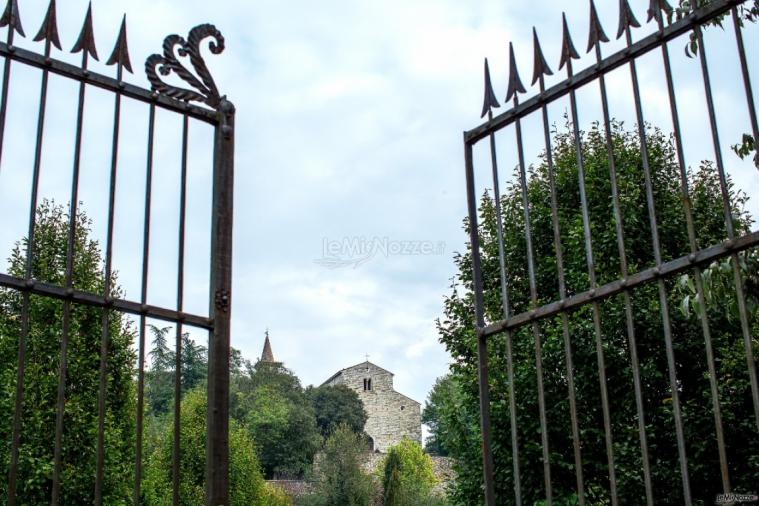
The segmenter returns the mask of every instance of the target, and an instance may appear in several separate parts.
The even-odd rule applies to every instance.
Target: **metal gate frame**
[[[552,501],[550,463],[542,366],[540,320],[561,315],[565,341],[568,335],[567,313],[588,305],[592,306],[598,359],[611,499],[617,505],[614,465],[598,302],[618,294],[624,294],[628,324],[632,317],[630,294],[633,288],[657,282],[671,389],[684,501],[688,505],[692,503],[678,391],[668,305],[664,280],[679,273],[693,272],[698,292],[703,299],[701,268],[718,259],[731,257],[756,425],[759,430],[759,387],[741,276],[737,259],[738,252],[759,246],[759,231],[738,236],[734,230],[720,145],[702,27],[719,16],[728,14],[732,17],[753,139],[759,139],[759,129],[738,10],[746,0],[713,0],[704,7],[685,13],[676,21],[664,23],[674,9],[664,0],[650,0],[647,22],[657,22],[659,31],[633,43],[630,30],[640,26],[627,0],[620,0],[620,20],[617,38],[626,37],[626,49],[602,58],[601,44],[609,41],[602,27],[594,3],[590,1],[590,31],[588,52],[595,50],[596,65],[573,74],[572,60],[579,58],[570,34],[565,15],[563,21],[563,42],[559,69],[566,67],[566,79],[546,90],[544,78],[552,73],[543,55],[538,37],[534,31],[534,69],[532,85],[539,84],[539,93],[521,104],[517,95],[527,92],[518,74],[513,48],[511,44],[507,101],[512,100],[512,108],[494,118],[492,109],[500,106],[492,89],[487,59],[485,63],[485,96],[482,113],[489,121],[464,133],[465,168],[473,278],[478,356],[480,410],[485,501],[488,506],[495,505],[488,377],[488,340],[505,334],[515,503],[522,505],[518,438],[514,392],[514,374],[511,338],[517,329],[531,325],[535,342],[536,365],[546,501],[550,505]],[[728,238],[725,242],[701,249],[697,247],[686,179],[684,175],[682,189],[691,254],[669,261],[662,261],[644,130],[644,120],[636,64],[638,58],[656,49],[661,49],[680,171],[686,171],[668,46],[669,42],[683,34],[692,34],[697,44],[709,117],[709,124],[719,175]],[[553,177],[550,129],[547,106],[566,95],[570,98],[584,231],[584,242],[590,285],[587,291],[568,297],[563,276],[562,248],[558,228],[556,193],[551,179],[554,243],[559,274],[559,300],[538,307],[521,120],[532,113],[542,113],[549,177]],[[632,273],[627,272],[620,219],[620,206],[615,187],[610,139],[610,124],[605,75],[624,65],[629,65],[642,153],[649,221],[654,251],[655,267]],[[621,279],[600,286],[596,280],[585,190],[576,90],[595,81],[599,83],[610,162],[614,214],[617,224],[617,240],[620,245]],[[511,124],[515,126],[526,240],[531,310],[512,315],[508,300],[508,286],[505,265],[495,133]],[[473,145],[489,138],[497,225],[503,319],[486,324],[473,153]],[[640,430],[647,504],[654,504],[642,410],[642,396],[634,335],[630,335],[632,367]],[[727,467],[707,318],[702,314],[701,322],[707,349],[721,470],[726,493],[730,492],[725,476]],[[570,352],[566,351],[578,500],[584,505],[582,467]]]
[[[201,54],[201,43],[209,38],[210,53],[219,54],[224,50],[224,38],[213,25],[205,24],[191,29],[186,39],[172,34],[163,41],[163,53],[152,55],[146,59],[145,70],[152,89],[148,90],[123,81],[123,71],[132,72],[127,43],[126,16],[122,22],[115,46],[106,64],[116,66],[116,77],[111,77],[89,71],[88,58],[98,59],[94,38],[91,5],[88,9],[79,37],[70,52],[83,54],[80,67],[51,58],[52,47],[61,50],[56,19],[56,0],[51,0],[42,25],[33,41],[44,41],[44,54],[39,54],[14,46],[14,34],[24,37],[17,0],[8,0],[0,25],[7,28],[7,42],[0,42],[0,55],[5,59],[0,102],[0,158],[9,96],[9,81],[13,62],[42,70],[42,75],[31,198],[25,278],[18,278],[0,272],[0,287],[18,290],[22,295],[22,321],[18,352],[18,370],[13,421],[7,504],[16,505],[17,469],[21,427],[23,422],[24,371],[29,324],[29,301],[31,294],[64,301],[63,332],[61,343],[51,504],[60,502],[61,445],[66,384],[68,332],[72,303],[104,308],[100,358],[96,476],[94,496],[96,504],[101,504],[105,454],[104,427],[108,345],[108,318],[111,310],[140,316],[134,504],[139,505],[141,488],[146,318],[155,318],[176,324],[177,359],[175,374],[174,432],[172,463],[174,505],[179,501],[180,356],[182,328],[186,325],[209,331],[206,472],[206,503],[210,506],[223,506],[229,503],[229,467],[228,427],[234,156],[234,129],[235,107],[218,90]],[[35,280],[32,275],[32,260],[49,73],[80,82],[70,205],[65,284],[61,286]],[[84,103],[86,89],[91,86],[111,92],[115,100],[105,264],[105,290],[98,294],[73,289],[73,248],[78,198]],[[140,300],[128,300],[111,296],[112,252],[121,101],[124,96],[150,106],[147,142],[145,212]],[[155,118],[156,108],[183,116],[177,291],[177,309],[147,305],[151,195]],[[190,119],[210,124],[214,129],[210,287],[208,316],[183,312],[185,220],[187,181],[188,125]],[[174,73],[189,87],[181,88],[165,83],[161,78]],[[187,68],[176,56],[189,58],[193,71]],[[208,107],[190,104],[196,101]]]

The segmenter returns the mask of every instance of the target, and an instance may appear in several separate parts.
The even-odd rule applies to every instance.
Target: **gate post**
[[[219,121],[215,131],[213,181],[210,304],[209,314],[213,321],[213,333],[209,336],[208,357],[208,388],[206,462],[206,506],[227,506],[229,502],[229,446],[228,442],[230,337],[231,293],[232,271],[234,167],[234,128],[235,106],[223,96],[218,107]]]

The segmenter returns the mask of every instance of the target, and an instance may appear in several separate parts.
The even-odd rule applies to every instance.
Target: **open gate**
[[[703,33],[706,24],[724,23],[725,34],[717,31],[715,36],[735,38],[730,44],[742,77],[726,91],[739,98],[747,121],[741,128],[759,141],[759,130],[744,40],[741,0],[712,0],[678,13],[664,0],[651,0],[647,20],[657,24],[654,32],[633,43],[632,30],[641,26],[627,0],[621,0],[618,39],[626,40],[625,48],[604,58],[601,44],[609,42],[592,0],[588,53],[595,52],[595,61],[589,68],[574,74],[572,63],[579,58],[565,16],[560,66],[567,73],[564,80],[547,89],[545,79],[552,74],[535,33],[533,86],[538,83],[539,92],[522,102],[518,96],[527,92],[518,73],[515,55],[511,46],[506,102],[512,101],[512,108],[493,117],[493,109],[499,105],[492,88],[487,60],[485,64],[485,101],[482,113],[489,120],[464,134],[465,163],[478,354],[485,504],[522,504],[525,496],[543,495],[546,504],[552,504],[556,472],[572,473],[575,498],[579,504],[591,503],[583,467],[590,436],[579,420],[574,358],[578,350],[569,320],[585,309],[591,354],[595,355],[598,402],[590,408],[599,412],[594,430],[605,461],[604,503],[620,504],[617,488],[620,476],[612,421],[618,400],[608,396],[607,361],[612,351],[625,350],[634,402],[629,422],[639,440],[637,460],[641,466],[639,503],[653,504],[663,499],[652,476],[656,463],[652,461],[646,417],[650,399],[638,356],[636,298],[649,285],[659,313],[658,339],[662,346],[662,382],[666,381],[670,397],[665,399],[674,429],[680,486],[679,500],[686,504],[705,499],[693,497],[691,474],[694,463],[689,457],[681,395],[684,387],[678,376],[684,358],[676,353],[678,335],[673,335],[670,291],[677,277],[687,274],[694,285],[694,297],[704,302],[704,271],[716,262],[726,265],[737,312],[735,341],[743,353],[741,379],[747,382],[745,404],[753,415],[750,424],[759,432],[759,390],[752,327],[757,315],[747,309],[746,272],[740,269],[746,254],[759,244],[759,232],[739,227],[734,213],[715,104],[714,77],[706,60],[711,52]],[[681,132],[682,98],[675,94],[675,67],[671,62],[669,49],[676,38],[685,35],[702,85],[708,120],[704,126],[702,142],[710,147],[721,202],[724,238],[707,244],[699,243],[699,230],[694,226],[692,198]],[[666,86],[661,92],[672,128],[672,143],[683,216],[683,228],[689,250],[674,257],[663,250],[655,194],[657,180],[652,177],[651,156],[637,63],[644,57],[653,58],[659,53]],[[609,108],[609,76],[615,69],[627,69],[639,145],[641,197],[650,235],[651,264],[629,267],[620,197],[627,189],[617,187],[617,173],[622,163],[612,143],[613,120]],[[610,192],[603,196],[609,204],[619,275],[602,280],[597,274],[596,237],[589,210],[591,187],[586,185],[585,138],[580,128],[578,91],[592,88],[603,109],[597,126],[608,151],[607,169]],[[570,104],[566,117],[577,196],[577,216],[581,218],[582,233],[577,240],[587,271],[583,287],[570,289],[564,272],[568,257],[560,224],[567,211],[556,191],[556,155],[548,107],[568,98]],[[697,321],[704,340],[700,344],[707,367],[702,373],[709,383],[712,434],[715,440],[715,467],[711,470],[723,493],[731,494],[730,473],[736,462],[731,462],[725,448],[725,430],[720,411],[720,387],[711,336],[717,330],[703,308]],[[513,184],[515,198],[524,224],[519,241],[525,251],[526,265],[510,265],[505,253],[502,194],[499,189],[497,134],[506,129],[516,135],[503,143],[518,161]],[[533,366],[537,406],[534,412],[518,414],[513,345],[518,332],[534,349]],[[507,392],[499,398],[508,400],[509,438],[501,438],[496,449],[491,428],[492,394],[490,361],[495,348],[504,349]],[[551,201],[530,202],[530,170],[525,161],[523,124],[537,116],[541,154]],[[475,174],[476,144],[487,140],[497,227],[494,232],[481,230]],[[563,390],[568,409],[561,416],[568,420],[568,454],[563,471],[553,467],[552,428],[547,412],[557,409],[546,402],[546,389]],[[553,322],[563,335],[563,370],[556,375],[562,385],[545,384],[543,330]],[[555,291],[541,291],[536,275],[536,227],[543,225],[551,236],[551,264],[556,266]],[[615,297],[620,301],[623,345],[610,345],[603,330],[601,305]],[[543,491],[526,491],[524,486],[525,446],[527,438],[534,444],[533,458],[540,454]],[[493,451],[509,456],[512,466],[496,498]],[[550,209],[549,219],[536,226],[530,213],[537,204]],[[540,420],[537,431],[527,435],[519,420],[531,416]],[[521,285],[526,302],[515,312],[510,300],[516,297],[512,285]],[[497,237],[497,252],[492,240],[488,251],[483,249],[483,233]],[[490,275],[483,274],[483,262],[490,262]],[[513,486],[513,496],[502,491]]]
[[[7,27],[7,42],[0,42],[0,54],[4,60],[0,109],[0,157],[2,152],[8,106],[15,93],[9,77],[16,65],[37,69],[41,75],[40,102],[37,123],[34,164],[30,168],[32,182],[24,276],[0,273],[0,287],[20,293],[21,306],[17,348],[18,356],[11,440],[6,443],[9,450],[7,504],[25,503],[18,495],[18,462],[24,422],[24,380],[30,322],[30,298],[53,298],[63,302],[62,334],[60,340],[55,432],[50,434],[55,456],[50,477],[51,504],[61,501],[61,459],[68,383],[76,378],[66,376],[72,312],[79,304],[102,309],[98,405],[98,422],[96,466],[93,495],[95,504],[103,504],[103,475],[109,449],[104,433],[109,347],[109,319],[116,311],[140,317],[137,380],[136,446],[134,468],[134,505],[141,503],[146,324],[146,317],[176,324],[176,355],[172,468],[174,505],[179,501],[180,350],[183,327],[192,327],[209,332],[206,486],[206,504],[217,506],[228,504],[228,420],[234,151],[234,105],[219,93],[201,55],[201,44],[209,40],[210,53],[217,54],[224,50],[224,38],[214,26],[206,24],[191,29],[186,39],[173,34],[165,38],[162,53],[147,57],[145,68],[151,91],[123,81],[124,71],[133,72],[127,45],[126,24],[124,20],[107,64],[116,67],[113,78],[89,70],[90,57],[98,60],[90,8],[71,53],[82,53],[79,67],[51,57],[54,48],[61,49],[56,18],[56,0],[52,0],[35,41],[45,43],[42,55],[13,45],[15,36],[25,36],[16,0],[9,0],[0,21],[0,27]],[[74,138],[74,164],[70,189],[68,239],[64,282],[57,284],[35,278],[33,267],[39,185],[42,164],[49,75],[79,83],[76,123],[69,128]],[[87,146],[82,140],[86,92],[94,87],[112,94],[114,104],[105,257],[103,266],[105,285],[101,293],[92,293],[76,289],[76,271],[73,259],[80,185],[80,159]],[[112,267],[116,189],[119,175],[119,147],[122,98],[135,101],[149,108],[149,122],[141,127],[147,140],[146,181],[144,208],[141,298],[124,299],[114,292]],[[154,141],[157,110],[178,116],[182,120],[181,179],[176,183],[180,199],[177,258],[177,298],[175,307],[159,307],[148,303],[148,268],[150,257],[151,214]],[[210,302],[206,315],[184,312],[184,275],[188,146],[188,124],[199,121],[214,128],[211,217]],[[174,73],[188,88],[166,84],[162,78]],[[16,218],[4,215],[3,221]]]

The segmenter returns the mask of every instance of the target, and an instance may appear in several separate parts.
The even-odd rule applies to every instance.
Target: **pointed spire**
[[[133,73],[129,56],[128,49],[126,29],[126,16],[124,15],[116,44],[109,58],[106,63],[108,65],[112,65],[117,64],[127,70],[128,72]]]
[[[627,30],[631,27],[637,28],[641,26],[635,17],[629,4],[628,0],[620,0],[620,21],[617,35],[617,39],[621,38]]]
[[[96,60],[98,60],[94,36],[92,16],[92,7],[90,2],[83,25],[77,40],[70,53],[75,53],[79,52],[88,53]]]
[[[506,99],[504,100],[508,101],[518,93],[526,93],[526,91],[519,75],[514,52],[513,45],[510,41],[509,46],[509,79]]]
[[[533,27],[534,51],[534,69],[532,83],[533,86],[543,75],[553,75],[552,71],[545,60],[535,27]]]
[[[0,27],[9,26],[9,30],[14,30],[24,38],[25,34],[21,23],[17,0],[8,0],[5,10],[0,20]]]
[[[571,38],[565,13],[562,13],[563,23],[563,38],[561,56],[559,69],[561,69],[572,59],[579,59],[579,55]]]
[[[262,353],[260,360],[262,362],[275,362],[269,338],[269,332],[267,327],[265,334],[265,341]]]
[[[602,42],[609,42],[609,39],[605,33],[601,24],[594,1],[595,0],[590,0],[590,31],[587,52],[590,52],[591,50]]]
[[[647,13],[648,14],[647,21],[648,22],[658,18],[660,12],[662,12],[668,16],[673,12],[672,6],[665,0],[650,0],[650,4]]]
[[[483,107],[481,115],[481,118],[485,116],[491,109],[500,107],[493,89],[491,79],[488,61],[485,57],[484,66],[484,98]]]
[[[33,40],[38,41],[46,40],[60,50],[62,49],[59,39],[57,24],[55,0],[50,0],[47,12],[42,25]]]

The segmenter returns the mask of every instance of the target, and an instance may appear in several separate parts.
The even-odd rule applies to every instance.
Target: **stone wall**
[[[395,391],[393,387],[393,374],[369,362],[366,362],[343,370],[326,383],[332,385],[343,384],[356,391],[363,403],[368,416],[365,431],[373,440],[374,449],[381,452],[385,452],[392,446],[398,443],[405,437],[415,441],[421,444],[422,433],[421,426],[421,407],[419,403],[408,397]],[[371,380],[371,389],[365,389],[365,380]]]

